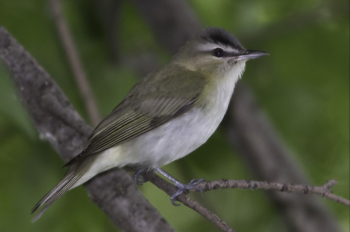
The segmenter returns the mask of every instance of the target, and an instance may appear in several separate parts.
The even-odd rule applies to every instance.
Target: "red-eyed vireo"
[[[178,190],[171,198],[171,202],[175,205],[174,200],[186,189],[195,188],[202,180],[193,180],[187,185],[182,184],[161,169],[160,167],[185,156],[193,151],[206,142],[216,129],[222,120],[227,109],[236,83],[242,75],[247,60],[258,58],[267,54],[266,52],[249,50],[245,49],[235,37],[225,30],[218,28],[209,28],[197,34],[186,43],[168,64],[162,66],[139,81],[129,92],[124,99],[94,130],[85,149],[77,156],[65,165],[69,167],[69,169],[61,182],[57,185],[36,204],[32,212],[43,206],[40,212],[32,220],[37,220],[50,205],[69,190],[82,184],[99,173],[115,167],[134,166],[139,168],[135,176],[136,183],[140,184],[143,180],[140,175],[143,171],[154,170],[167,178],[177,186]]]

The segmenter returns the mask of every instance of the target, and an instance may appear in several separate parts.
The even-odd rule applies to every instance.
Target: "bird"
[[[187,155],[205,143],[218,127],[226,112],[236,84],[241,77],[245,69],[246,61],[268,55],[267,52],[245,49],[236,37],[224,29],[215,27],[209,27],[198,32],[184,44],[168,63],[163,65],[143,78],[129,91],[125,97],[112,111],[108,116],[97,125],[89,138],[86,146],[83,151],[67,163],[68,170],[62,180],[37,203],[32,210],[32,214],[40,208],[42,208],[31,221],[36,221],[55,201],[68,191],[84,183],[98,174],[107,170],[117,167],[131,166],[136,167],[135,182],[140,185],[146,181],[141,177],[143,172],[153,170],[164,176],[177,187],[176,193],[171,196],[171,201],[175,206],[176,197],[183,193],[186,189],[195,189],[202,191],[196,186],[204,180],[193,180],[188,184],[183,184],[160,168]]]

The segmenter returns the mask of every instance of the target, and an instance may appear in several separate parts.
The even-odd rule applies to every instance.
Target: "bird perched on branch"
[[[220,28],[209,28],[198,33],[186,43],[172,59],[169,63],[162,66],[139,81],[129,92],[124,99],[94,130],[84,150],[65,165],[69,168],[63,179],[34,206],[32,213],[42,206],[41,211],[32,220],[37,220],[49,206],[69,190],[81,185],[99,173],[115,167],[136,166],[139,170],[135,175],[135,181],[140,185],[143,181],[141,175],[143,171],[154,170],[168,179],[177,186],[178,190],[171,198],[171,202],[176,205],[175,201],[177,196],[187,189],[196,188],[201,191],[197,186],[202,180],[193,180],[188,184],[182,184],[163,170],[160,167],[187,155],[203,144],[214,132],[222,120],[227,109],[236,83],[244,72],[246,61],[267,55],[266,52],[245,49],[235,36]]]

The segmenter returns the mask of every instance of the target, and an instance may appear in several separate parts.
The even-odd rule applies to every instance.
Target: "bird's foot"
[[[186,190],[196,189],[198,191],[203,195],[203,190],[197,186],[199,184],[204,181],[204,179],[200,179],[197,181],[196,179],[192,179],[190,183],[186,184],[186,185],[179,182],[178,183],[174,183],[178,189],[175,194],[172,195],[170,199],[171,199],[171,203],[175,206],[179,206],[180,204],[175,203],[176,197],[177,197],[183,193]]]
[[[137,171],[134,177],[134,180],[137,185],[142,185],[142,184],[147,182],[147,180],[141,175],[145,170],[143,169],[141,169]]]

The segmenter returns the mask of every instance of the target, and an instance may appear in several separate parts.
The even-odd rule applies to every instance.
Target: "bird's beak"
[[[246,50],[245,52],[237,56],[238,60],[246,60],[255,59],[266,55],[270,55],[267,52],[254,50]]]

